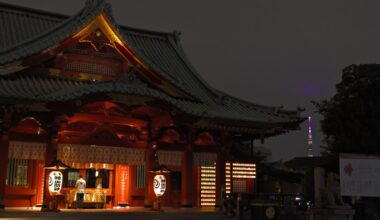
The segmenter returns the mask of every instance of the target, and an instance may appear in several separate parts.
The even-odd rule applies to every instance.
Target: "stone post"
[[[236,215],[236,219],[239,220],[243,220],[243,215],[244,217],[243,210],[243,202],[241,193],[238,193],[236,205],[236,211],[237,209]]]
[[[314,195],[315,207],[316,207],[320,208],[322,205],[322,196],[321,194],[322,192],[325,188],[325,172],[323,168],[314,168]]]

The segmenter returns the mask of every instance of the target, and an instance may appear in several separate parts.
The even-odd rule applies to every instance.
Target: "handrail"
[[[259,203],[275,205],[279,209],[277,215],[281,215],[281,219],[305,219],[305,215],[304,211],[292,206],[288,202],[294,202],[297,195],[299,194],[292,194],[270,193],[232,193],[227,195],[222,192],[221,199],[221,210],[224,214],[233,219],[240,220],[244,220],[244,212],[250,210],[252,216],[252,204]],[[294,212],[290,213],[291,217],[287,212],[290,208],[294,208]]]

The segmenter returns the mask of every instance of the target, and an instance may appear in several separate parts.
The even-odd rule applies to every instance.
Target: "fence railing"
[[[297,199],[297,195],[291,194],[256,194],[236,193],[226,195],[222,195],[221,211],[233,219],[239,220],[256,219],[273,219],[296,220],[306,220],[305,209],[299,205]]]

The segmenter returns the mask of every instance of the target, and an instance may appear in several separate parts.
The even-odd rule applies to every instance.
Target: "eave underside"
[[[28,111],[32,105],[37,106],[41,110],[50,111],[45,107],[51,103],[56,103],[73,102],[84,99],[89,96],[108,97],[112,100],[113,94],[118,94],[122,96],[132,96],[136,99],[142,99],[144,97],[161,102],[176,111],[194,118],[194,126],[207,129],[228,130],[240,133],[255,133],[260,134],[280,132],[281,133],[297,129],[300,122],[297,117],[292,120],[285,118],[279,118],[273,117],[269,119],[272,121],[264,121],[262,115],[250,115],[239,113],[236,109],[232,109],[222,105],[210,105],[183,100],[173,98],[160,91],[155,90],[144,85],[138,84],[130,84],[124,81],[116,80],[104,82],[93,82],[68,79],[35,76],[31,77],[27,76],[19,76],[17,77],[5,77],[0,78],[0,95],[3,109],[10,109]],[[118,102],[124,102],[121,100],[115,100]],[[239,115],[241,117],[233,117]]]

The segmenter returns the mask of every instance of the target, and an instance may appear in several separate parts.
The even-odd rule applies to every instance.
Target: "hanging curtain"
[[[45,158],[46,147],[47,145],[46,143],[28,142],[14,141],[10,141],[9,144],[8,158],[10,159],[14,159],[35,160],[44,160]]]
[[[140,165],[144,163],[145,150],[143,149],[115,147],[106,146],[88,145],[60,144],[59,143],[57,151],[57,158],[67,164],[70,164],[74,162],[81,163],[104,163],[121,164]]]
[[[182,160],[183,152],[181,151],[160,150],[159,150],[157,152],[159,163],[162,164],[172,166],[181,166],[182,164]]]

